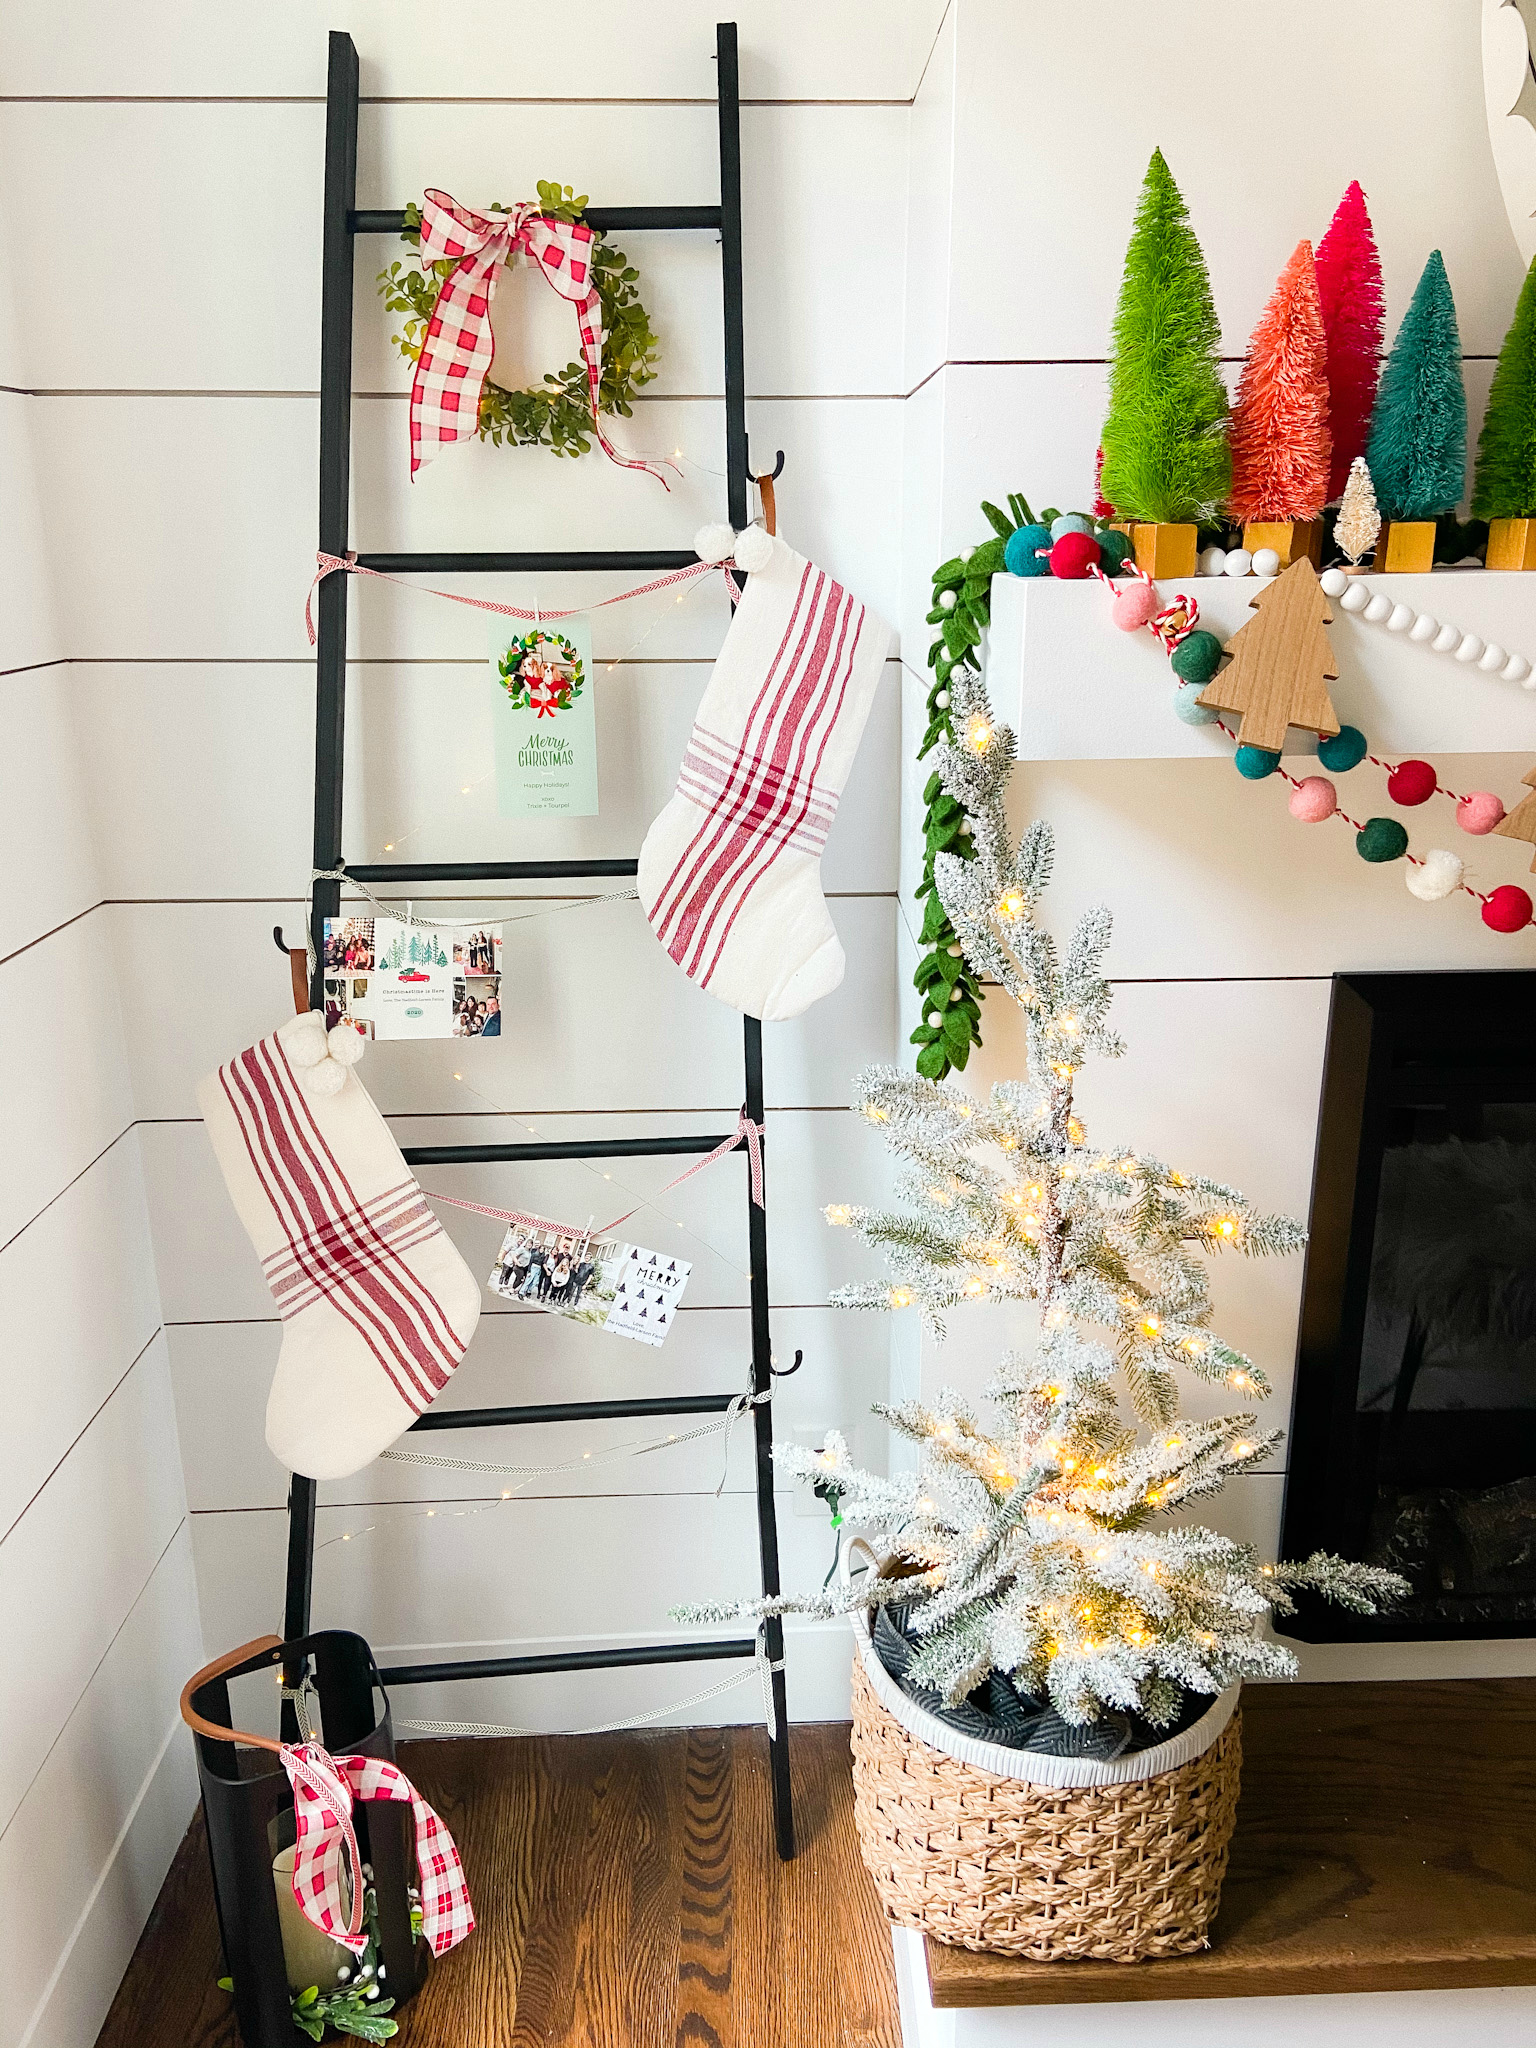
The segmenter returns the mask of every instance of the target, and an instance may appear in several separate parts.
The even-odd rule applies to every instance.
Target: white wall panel
[[[54,660],[61,651],[54,610],[40,498],[36,487],[33,448],[36,412],[25,397],[16,391],[0,391],[0,459],[6,479],[6,490],[0,494],[0,540],[8,562],[7,601],[0,631],[0,670]],[[9,319],[0,324],[11,330],[15,323]]]
[[[1383,260],[1390,340],[1431,248],[1442,248],[1457,302],[1463,346],[1474,354],[1498,351],[1523,273],[1508,227],[1487,140],[1477,8],[1427,0],[1393,0],[1343,8],[1312,0],[1265,15],[1177,0],[1160,8],[1154,33],[1133,0],[1114,0],[1097,12],[1090,61],[1079,18],[995,0],[964,0],[959,12],[954,277],[986,279],[986,289],[957,289],[951,354],[958,358],[1102,358],[1140,184],[1153,149],[1161,145],[1207,257],[1227,354],[1238,356],[1295,243],[1320,239],[1346,186],[1357,177],[1366,191]],[[1084,174],[1085,135],[1092,134],[1092,174]]]
[[[0,1546],[0,1609],[7,1618],[10,1681],[0,1705],[0,1826],[7,1824],[185,1516],[171,1382],[162,1338],[142,1358]]]
[[[35,2024],[32,2043],[54,2042],[74,2048],[94,2038],[197,1800],[193,1749],[173,1704],[182,1686],[202,1660],[190,1529],[184,1524],[159,1561],[0,1839],[0,1883],[10,1904],[11,1972],[0,2041],[10,2048]]]
[[[309,664],[79,665],[68,671],[94,789],[106,892],[114,897],[299,897],[308,883],[312,821],[314,676]],[[491,723],[499,690],[486,664],[355,665],[348,676],[346,842],[352,860],[412,860],[632,857],[669,796],[711,665],[642,660],[599,671],[595,681],[601,811],[595,819],[516,821],[498,817]],[[821,866],[828,892],[879,892],[895,885],[896,793],[901,784],[897,661],[888,662]]]
[[[0,1470],[0,1536],[8,1531],[159,1327],[159,1307],[136,1133],[129,1131],[0,1253],[0,1299],[4,1299],[7,1346],[7,1456]]]
[[[0,678],[0,718],[4,723],[9,763],[26,763],[26,787],[49,812],[53,831],[40,831],[33,803],[23,801],[19,783],[0,814],[0,838],[8,884],[0,905],[0,960],[98,903],[103,892],[87,804],[75,768],[77,739],[71,703],[75,677],[67,666],[29,668]]]
[[[743,1306],[748,1300],[744,1165],[725,1159],[669,1193],[657,1194],[689,1161],[656,1158],[613,1160],[611,1186],[603,1162],[556,1161],[516,1166],[441,1166],[421,1169],[424,1186],[479,1203],[602,1221],[653,1194],[626,1227],[641,1243],[675,1245],[695,1263],[687,1294],[691,1307]],[[823,1223],[821,1207],[888,1184],[887,1157],[867,1122],[846,1112],[774,1111],[770,1105],[768,1152],[770,1293],[775,1305],[819,1306],[834,1286],[879,1274],[874,1255]],[[140,1136],[164,1312],[168,1323],[265,1319],[273,1310],[260,1268],[233,1213],[202,1125],[191,1121],[145,1125]],[[402,1144],[555,1140],[710,1130],[711,1115],[673,1113],[636,1117],[396,1117],[390,1125]],[[442,1206],[440,1218],[475,1272],[488,1272],[502,1231],[495,1221]]]

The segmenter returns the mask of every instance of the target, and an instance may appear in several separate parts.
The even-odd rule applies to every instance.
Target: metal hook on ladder
[[[785,452],[781,449],[776,452],[775,465],[771,471],[758,475],[751,470],[749,454],[747,460],[747,476],[757,487],[760,495],[765,530],[772,537],[776,532],[776,509],[774,485],[785,467]]]

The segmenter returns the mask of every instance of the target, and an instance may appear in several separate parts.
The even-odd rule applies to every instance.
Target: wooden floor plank
[[[458,1840],[474,1897],[478,1929],[460,1948],[433,1965],[421,1993],[400,2011],[396,2048],[793,2048],[901,2048],[890,1944],[876,1898],[856,1853],[846,1725],[797,1726],[791,1746],[800,1857],[786,1867],[775,1856],[766,1742],[761,1728],[509,1741],[450,1741],[401,1745],[400,1763]],[[183,1842],[98,2040],[97,2048],[240,2048],[229,1999],[215,1984],[222,1967],[200,1816]]]

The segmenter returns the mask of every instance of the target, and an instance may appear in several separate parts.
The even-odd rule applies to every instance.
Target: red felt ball
[[[1390,774],[1388,780],[1388,795],[1393,802],[1404,807],[1416,806],[1428,800],[1438,788],[1436,771],[1430,763],[1416,758],[1402,761]]]
[[[1502,885],[1492,890],[1481,911],[1483,922],[1493,930],[1504,933],[1518,932],[1532,921],[1532,899],[1525,890],[1515,885]]]
[[[1097,541],[1090,535],[1075,531],[1064,533],[1053,545],[1050,554],[1050,569],[1056,577],[1066,579],[1080,579],[1086,577],[1091,569],[1100,563],[1100,551]]]

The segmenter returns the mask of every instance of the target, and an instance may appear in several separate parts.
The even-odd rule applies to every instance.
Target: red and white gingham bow
[[[474,1930],[475,1920],[457,1849],[445,1825],[393,1763],[361,1755],[334,1757],[316,1742],[298,1746],[284,1745],[280,1755],[295,1796],[296,1842],[292,1884],[295,1901],[310,1924],[358,1955],[366,1947],[361,1861],[351,1815],[354,1799],[409,1801],[412,1810],[424,1932],[436,1957],[448,1952]],[[343,1849],[351,1863],[351,1911],[345,1915],[340,1879]]]
[[[471,437],[476,430],[479,401],[494,351],[489,312],[500,270],[512,252],[526,251],[553,288],[576,307],[596,437],[609,458],[622,466],[648,471],[669,487],[656,464],[620,454],[604,434],[599,415],[602,340],[600,300],[589,263],[594,231],[585,224],[543,216],[531,202],[507,214],[481,215],[434,188],[423,195],[420,243],[423,265],[451,259],[456,264],[441,287],[416,365],[410,402],[411,475],[442,446]]]

